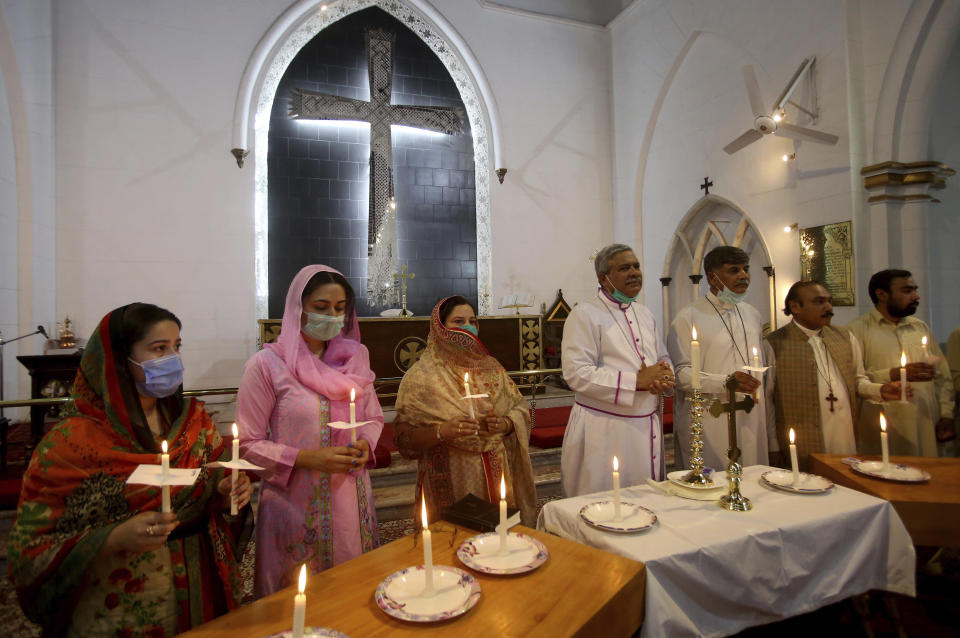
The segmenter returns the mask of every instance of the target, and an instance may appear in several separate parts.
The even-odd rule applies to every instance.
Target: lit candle
[[[303,638],[304,633],[306,600],[305,596],[306,576],[306,565],[303,564],[299,573],[298,590],[299,593],[295,596],[295,600],[292,633],[292,638]]]
[[[619,492],[619,464],[617,456],[613,456],[613,488],[614,510],[614,521],[622,521],[621,506]]]
[[[351,388],[349,408],[350,412],[350,423],[352,427],[351,430],[351,443],[357,443],[356,426],[356,416],[355,393],[355,388]]]
[[[428,597],[433,596],[435,592],[433,573],[432,550],[432,536],[428,526],[428,522],[424,495],[422,491],[421,499],[422,507],[422,537],[424,557],[424,565],[425,587],[421,596]]]
[[[881,412],[880,418],[882,462],[882,472],[887,473],[889,469],[889,459],[888,436],[886,429],[886,421],[884,416]]]
[[[694,324],[692,328],[691,355],[692,379],[692,385],[694,389],[700,389],[700,345],[697,339],[697,332]]]
[[[231,474],[231,515],[236,516],[238,513],[238,503],[236,497],[233,493],[236,489],[238,470],[234,467]],[[233,422],[232,429],[233,438],[232,447],[232,461],[235,463],[239,461],[240,452],[239,449],[239,437],[237,424]]]
[[[901,401],[906,401],[906,385],[907,381],[906,364],[906,356],[904,351],[902,351],[900,361],[901,365],[900,370],[901,396]]]
[[[928,345],[928,338],[925,334],[921,340],[922,352],[925,361],[929,355],[928,348],[927,343]]]
[[[799,480],[799,473],[798,466],[797,449],[795,443],[795,433],[792,427],[789,432],[789,439],[790,443],[789,448],[793,478],[793,484],[796,485]]]
[[[501,473],[501,479],[499,509],[499,539],[500,543],[499,547],[498,554],[503,555],[507,553],[507,527],[506,523],[507,517],[507,505],[506,496],[505,477]]]
[[[168,445],[165,439],[161,444],[162,453],[161,459],[162,503],[162,512],[166,513],[171,511],[170,498],[170,487],[166,484],[169,474],[169,462]]]
[[[469,382],[469,373],[465,371],[464,380],[464,387],[465,395],[468,405],[469,414],[470,418],[475,418],[475,413],[472,401],[469,397],[471,396],[471,392]]]
[[[753,367],[760,368],[760,361],[757,346],[752,347],[753,363]]]

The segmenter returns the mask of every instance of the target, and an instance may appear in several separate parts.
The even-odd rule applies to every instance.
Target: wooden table
[[[821,475],[841,485],[890,501],[907,528],[915,545],[960,547],[960,458],[911,457],[891,457],[891,462],[904,464],[926,470],[932,477],[930,481],[918,484],[887,481],[859,474],[840,461],[845,455],[813,454],[811,458],[811,473]],[[879,457],[862,457],[866,459],[879,459]]]
[[[419,635],[468,637],[473,636],[631,636],[641,624],[644,611],[645,568],[644,564],[551,535],[519,526],[513,530],[536,537],[544,543],[551,554],[546,563],[528,575],[497,577],[472,572],[480,582],[483,594],[475,607],[459,618],[436,624],[409,623],[392,618],[379,609],[372,595],[381,581],[396,570],[422,563],[422,546],[414,547],[413,536],[407,536],[308,579],[306,625],[331,627],[354,638],[372,636]],[[181,635],[191,637],[260,638],[291,627],[295,589],[291,587],[216,619]],[[434,564],[453,565],[467,570],[456,557],[456,547],[476,531],[458,528],[454,545],[450,547],[452,525],[444,522],[432,527]]]

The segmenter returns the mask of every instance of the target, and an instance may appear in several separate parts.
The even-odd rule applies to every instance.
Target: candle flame
[[[697,333],[695,325],[693,325],[692,328],[692,340],[695,341],[697,340]]]
[[[302,564],[299,575],[298,584],[298,590],[299,594],[303,594],[305,590],[306,584],[306,575],[307,577],[306,568],[306,564]]]
[[[900,367],[903,368],[906,366],[907,360],[906,356],[904,351],[902,351],[900,359]]]
[[[789,433],[789,438],[790,444],[794,444],[795,442],[795,433],[793,428],[790,428]]]
[[[428,523],[426,506],[425,501],[424,493],[422,491],[421,496],[421,514],[422,526],[424,530],[428,530]]]
[[[238,427],[236,423],[232,423],[232,433],[234,438],[237,439],[239,436],[238,431]]]
[[[167,455],[168,449],[168,445],[166,440],[163,440],[161,444],[162,453]]]
[[[506,499],[506,495],[505,478],[504,474],[501,474],[501,482],[500,491],[501,499],[504,500]]]
[[[464,382],[465,384],[469,382],[469,373],[467,372],[465,372],[464,377]]]
[[[758,354],[757,347],[753,346],[755,347],[752,347],[752,353],[755,358]]]
[[[928,341],[927,337],[928,336],[924,335],[921,340],[922,345],[925,346],[927,345]]]
[[[355,388],[351,388],[350,398],[350,402],[353,403],[355,400]]]
[[[619,470],[619,464],[617,456],[613,456],[613,471],[616,472]]]
[[[881,431],[885,432],[886,430],[886,420],[882,412],[880,415],[880,425]]]

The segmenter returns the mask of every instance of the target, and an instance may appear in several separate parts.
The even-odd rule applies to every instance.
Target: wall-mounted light
[[[794,223],[786,226],[785,225],[783,229],[785,233],[789,233],[795,230],[798,230],[798,223]]]
[[[322,4],[320,8],[321,11],[324,12],[328,10],[328,6],[326,4]]]
[[[785,163],[796,159],[796,153],[792,153],[788,154],[783,154],[781,157],[782,161],[785,162]]]

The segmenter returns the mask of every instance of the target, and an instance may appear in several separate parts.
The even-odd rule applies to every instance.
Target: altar
[[[837,485],[825,494],[799,495],[780,492],[760,485],[760,474],[773,468],[753,466],[744,469],[741,492],[754,503],[751,512],[731,512],[710,501],[697,501],[666,495],[647,485],[621,489],[621,500],[631,500],[654,512],[658,521],[646,532],[616,534],[589,526],[578,516],[581,508],[611,493],[581,496],[546,503],[537,522],[539,529],[645,563],[647,578],[642,636],[723,636],[800,614],[875,589],[915,596],[915,552],[907,529],[889,502]]]

